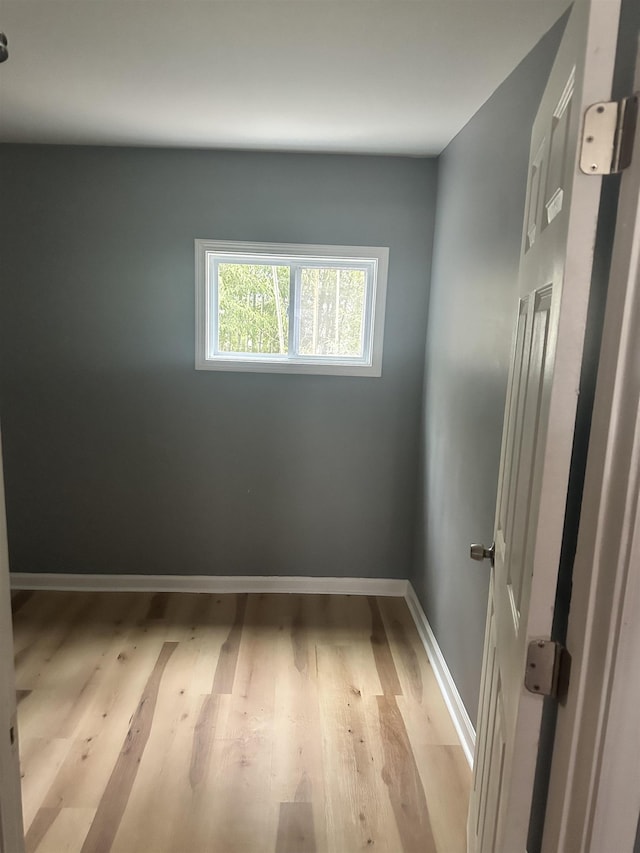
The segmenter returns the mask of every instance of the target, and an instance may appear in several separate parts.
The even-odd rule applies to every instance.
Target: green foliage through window
[[[220,263],[218,267],[218,350],[222,352],[235,353],[284,354],[288,353],[289,323],[289,267],[262,264]]]
[[[217,266],[218,284],[218,352],[239,354],[286,355],[289,351],[289,322],[291,270],[288,266],[221,261]],[[363,350],[366,285],[366,271],[358,268],[322,267],[300,265],[297,269],[299,291],[296,353],[303,356],[361,357]]]
[[[304,355],[328,355],[350,357],[361,356],[363,347],[364,317],[366,274],[364,270],[333,268],[303,268],[301,272],[300,293],[299,352]]]

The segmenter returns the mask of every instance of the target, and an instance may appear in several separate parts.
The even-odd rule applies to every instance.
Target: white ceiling
[[[174,146],[426,155],[439,153],[569,5],[567,0],[303,0],[203,0],[0,0],[0,28],[9,38],[10,59],[0,67],[0,140],[15,142]]]

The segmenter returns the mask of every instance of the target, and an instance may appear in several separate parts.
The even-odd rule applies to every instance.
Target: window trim
[[[195,240],[196,328],[195,340],[196,348],[195,368],[199,370],[210,370],[380,377],[382,373],[382,356],[388,261],[388,247],[372,247],[299,244],[258,243],[234,241],[221,241],[199,238]],[[344,262],[354,267],[359,262],[370,268],[372,276],[365,298],[370,305],[364,316],[365,359],[306,356],[288,356],[213,353],[211,329],[215,303],[212,292],[217,295],[217,288],[210,288],[208,272],[211,252],[220,255],[255,256],[257,263],[267,258],[269,263],[283,261],[294,271],[296,259],[321,264],[324,258],[328,262]],[[299,276],[292,275],[290,304],[292,312],[296,303]],[[294,319],[290,314],[289,331],[290,350],[297,328]]]

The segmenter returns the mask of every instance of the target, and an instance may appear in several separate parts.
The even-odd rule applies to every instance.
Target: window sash
[[[372,364],[373,330],[373,284],[377,270],[377,259],[326,257],[295,257],[288,255],[229,253],[206,251],[206,317],[207,357],[211,359],[235,361],[366,366]],[[219,265],[224,263],[285,267],[289,268],[288,347],[286,354],[237,352],[221,351],[219,347]],[[300,340],[302,271],[307,269],[333,269],[362,271],[365,275],[365,289],[361,330],[361,356],[300,354]]]

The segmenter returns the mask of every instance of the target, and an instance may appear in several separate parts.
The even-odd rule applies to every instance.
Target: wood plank
[[[169,783],[166,788],[161,788],[160,797],[172,796],[172,804],[169,810],[171,825],[161,849],[171,853],[180,853],[184,851],[200,851],[204,853],[224,853],[224,844],[218,845],[216,840],[221,833],[215,806],[228,781],[223,773],[222,751],[226,742],[217,738],[218,733],[225,728],[230,695],[224,694],[211,697],[191,697],[192,711],[191,725],[180,726],[172,742],[170,752],[160,778],[161,782],[166,779]],[[208,698],[213,700],[207,711],[207,721],[211,726],[206,735],[203,731],[198,735],[200,743],[206,742],[206,753],[197,758],[196,777],[192,778],[194,770],[194,755],[196,747],[194,725],[205,720],[203,704]],[[251,804],[243,801],[237,806],[251,809]],[[234,791],[236,798],[241,798],[241,791]],[[170,780],[167,770],[174,776]]]
[[[38,810],[25,837],[25,853],[35,853],[44,837],[60,813],[60,808],[49,808],[45,807]]]
[[[87,608],[85,614],[55,651],[43,664],[33,683],[33,689],[38,691],[38,702],[31,700],[20,710],[19,721],[22,726],[26,726],[31,734],[40,736],[71,737],[99,691],[100,684],[109,668],[111,658],[121,652],[124,635],[123,619],[134,618],[139,612],[139,604],[136,598],[127,597],[124,609],[118,595],[106,594],[104,602],[98,602],[94,595],[96,606]]]
[[[330,690],[323,690],[321,684],[320,693],[323,759],[326,804],[325,816],[328,850],[342,851],[379,850],[385,853],[398,853],[402,848],[386,787],[382,782],[383,761],[381,755],[376,699],[359,693],[341,692],[335,686]],[[377,735],[379,748],[375,748]]]
[[[314,839],[319,850],[327,850],[325,811],[325,778],[322,757],[322,738],[315,648],[309,628],[315,624],[313,611],[306,607],[306,596],[290,595],[281,597],[272,607],[278,611],[278,629],[273,638],[273,660],[272,671],[276,686],[273,725],[273,753],[271,771],[271,796],[276,801],[284,802],[307,803],[311,805],[311,817],[315,824]]]
[[[32,737],[27,733],[20,733],[20,741],[23,817],[25,832],[29,828],[43,802],[45,796],[70,750],[71,742],[66,739]]]
[[[385,765],[383,769],[383,780],[388,789],[400,836],[404,853],[437,853],[430,822],[425,793],[405,726],[394,697],[390,696],[377,696],[385,759]]]
[[[239,652],[240,644],[248,596],[240,593],[237,597],[235,619],[228,636],[221,648],[212,686],[212,693],[225,694],[232,694]]]
[[[371,595],[368,599],[371,615],[371,641],[376,666],[384,694],[395,695],[401,695],[402,691],[387,637],[377,599]]]
[[[192,672],[188,690],[195,696],[199,697],[211,693],[221,649],[229,634],[236,618],[236,595],[219,595],[199,594],[193,616],[198,645],[198,657]]]
[[[431,744],[413,747],[428,806],[430,821],[438,853],[466,853],[467,846],[466,825],[471,777],[471,771],[461,746]]]
[[[271,799],[269,786],[272,751],[272,742],[268,736],[248,734],[242,738],[216,741],[212,762],[218,772],[211,789],[213,793],[211,805],[213,833],[211,841],[213,849],[222,853],[271,853],[275,846],[279,809],[279,805]]]
[[[228,705],[229,713],[225,729],[220,731],[219,738],[233,740],[247,736],[265,735],[270,737],[272,733],[276,682],[273,677],[274,656],[272,643],[274,638],[282,636],[278,625],[274,625],[272,615],[265,606],[269,595],[250,595],[246,602],[246,619],[241,632],[242,642],[238,641],[239,649],[232,695]]]
[[[60,810],[58,814],[36,849],[34,853],[80,853],[84,839],[95,813],[94,809],[65,808]]]
[[[341,694],[346,691],[349,695],[358,696],[366,696],[379,695],[382,691],[370,646],[367,641],[368,648],[364,654],[362,645],[351,644],[336,646],[324,645],[316,647],[316,662],[318,674],[318,681],[324,691],[334,692]],[[368,669],[363,666],[363,661],[369,659],[370,665]]]
[[[40,685],[46,677],[52,662],[57,665],[57,656],[67,640],[78,626],[83,624],[87,609],[91,600],[91,594],[77,593],[65,596],[54,594],[51,602],[43,595],[36,600],[39,606],[44,598],[44,604],[38,607],[29,607],[24,619],[16,620],[19,627],[14,633],[15,639],[15,662],[17,687],[31,689]]]
[[[150,626],[156,624],[163,626],[166,641],[179,642],[195,640],[195,616],[199,609],[199,595],[189,593],[181,593],[179,594],[169,594],[163,619],[150,620],[146,623]]]
[[[309,635],[306,629],[306,622],[303,604],[302,596],[295,596],[290,599],[295,606],[291,620],[290,629],[290,634],[293,657],[293,661],[296,669],[303,675],[309,673],[310,667],[310,654]]]
[[[366,596],[328,596],[330,602],[322,616],[317,629],[316,652],[318,665],[336,667],[342,672],[328,673],[319,672],[322,683],[328,686],[332,684],[342,685],[345,673],[350,672],[350,685],[364,695],[378,695],[384,692],[375,663],[374,650],[371,642],[372,628],[371,610]],[[332,651],[327,651],[327,647],[332,647]]]
[[[12,613],[15,614],[33,597],[34,591],[32,590],[18,590],[11,595],[11,605]]]
[[[214,738],[219,707],[219,697],[212,695],[205,695],[203,699],[194,731],[189,772],[189,779],[192,790],[201,784],[205,778],[209,766],[212,746]]]
[[[424,684],[422,669],[427,660],[425,655],[419,653],[421,648],[421,641],[406,603],[403,599],[378,598],[377,601],[389,641],[392,654],[396,663],[396,671],[399,677],[402,688],[402,692],[412,696],[417,703],[422,702]]]
[[[280,614],[269,606],[270,595],[249,595],[245,603],[238,602],[236,624],[243,617],[233,692],[226,700],[226,713],[220,719],[211,762],[218,772],[208,780],[215,828],[214,848],[231,853],[241,853],[254,847],[256,851],[272,851],[275,844],[279,806],[270,796],[271,769],[274,744],[274,709],[276,682],[274,678],[274,639],[283,640]],[[273,602],[276,606],[282,602],[282,596],[275,596]]]
[[[304,802],[287,803],[280,804],[280,809],[276,847],[276,853],[316,853],[317,849],[315,839],[312,804]]]
[[[367,597],[352,595],[321,596],[321,609],[317,623],[320,634],[319,643],[346,645],[357,643],[363,641],[370,646],[371,622],[371,613]]]
[[[403,692],[396,700],[407,726],[411,723],[411,743],[459,745],[459,739],[443,698],[433,670],[427,657],[405,601],[398,598],[379,598],[379,603]]]
[[[124,812],[150,732],[156,700],[164,670],[177,645],[173,643],[164,643],[156,664],[150,676],[133,719],[128,733],[85,841],[82,847],[82,853],[108,853]]]
[[[40,592],[34,592],[27,607],[26,605],[14,614],[13,626],[14,642],[14,651],[16,652],[37,641],[43,641],[49,632],[58,631],[63,627],[59,623],[67,620],[60,618],[65,614],[73,611],[76,606],[75,596],[64,593],[50,591],[46,593]]]
[[[98,807],[145,686],[162,648],[162,636],[140,629],[132,629],[132,635],[126,638],[122,645],[113,649],[103,668],[103,675],[91,703],[83,717],[78,722],[71,748],[60,770],[47,793],[44,805],[51,806]],[[34,702],[43,698],[37,694],[28,701]],[[28,718],[23,722],[28,731],[31,722]],[[21,717],[18,724],[23,725]]]
[[[164,618],[169,600],[169,594],[165,592],[154,593],[151,599],[148,610],[145,617],[146,620],[155,620]]]
[[[175,824],[182,814],[193,815],[194,801],[188,780],[193,732],[198,706],[194,696],[176,689],[175,684],[165,684],[164,678],[154,717],[154,722],[146,748],[140,760],[137,774],[119,826],[109,853],[127,853],[131,851],[148,850],[158,853],[172,849],[172,835]],[[199,808],[207,807],[203,802]]]
[[[208,624],[212,596],[186,594],[172,595],[166,611],[168,635],[179,644],[166,669],[158,697],[152,731],[119,829],[112,846],[112,853],[128,853],[133,850],[174,851],[210,849],[211,827],[211,801],[207,784],[211,768],[210,756],[215,728],[226,716],[219,713],[224,696],[202,696],[193,694],[194,673],[201,663],[202,618]],[[210,663],[207,682],[209,689],[212,682],[212,668]],[[210,626],[205,624],[205,637]]]

